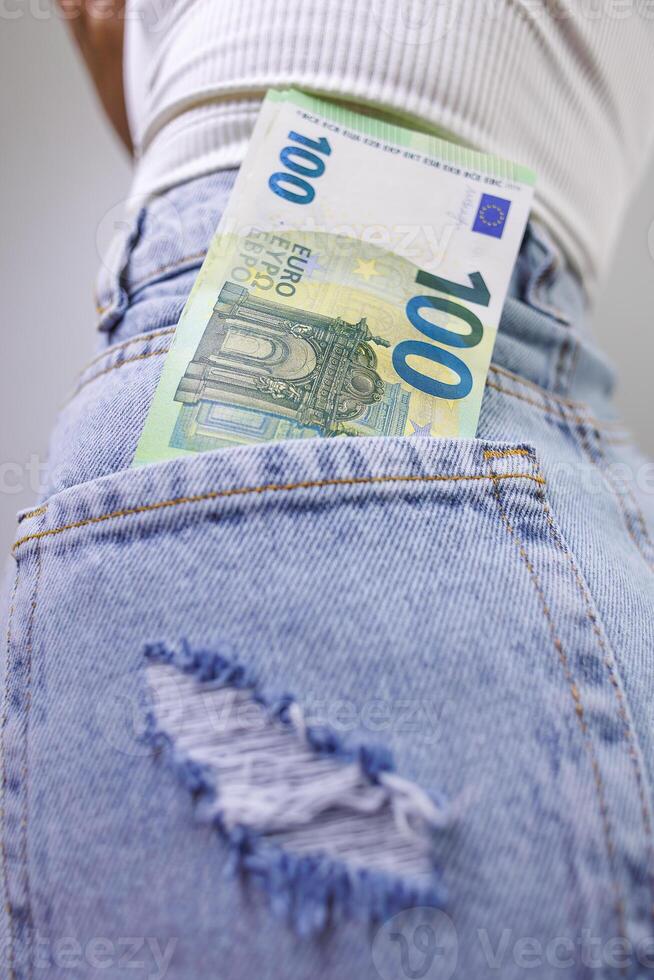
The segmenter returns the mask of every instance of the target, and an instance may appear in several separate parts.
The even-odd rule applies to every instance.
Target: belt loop
[[[541,260],[535,267],[527,285],[526,294],[529,305],[541,312],[554,318],[558,322],[567,327],[571,325],[570,317],[557,306],[551,299],[552,288],[559,274],[564,272],[566,265],[565,260],[561,251],[551,238],[543,225],[533,218],[530,224],[530,230],[531,236],[543,253]]]
[[[146,211],[143,206],[132,219],[125,219],[118,224],[118,230],[112,240],[107,253],[101,265],[97,280],[96,295],[96,309],[99,317],[97,330],[110,333],[125,315],[128,304],[128,297],[125,281],[125,276],[132,252],[141,236]]]

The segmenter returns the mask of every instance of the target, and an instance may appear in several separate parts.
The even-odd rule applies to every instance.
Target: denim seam
[[[34,593],[30,610],[28,626],[27,667],[28,673],[25,700],[25,708],[24,759],[22,773],[24,784],[24,797],[23,810],[21,852],[25,885],[25,893],[28,928],[27,933],[27,949],[28,979],[32,980],[33,974],[33,951],[31,947],[34,932],[32,911],[28,845],[29,807],[30,803],[29,792],[29,742],[32,694],[34,621],[37,605],[39,588],[42,570],[42,551],[40,541],[36,548],[36,567]]]
[[[594,453],[590,440],[584,431],[584,426],[589,427],[588,423],[578,423],[577,437],[583,451],[591,463],[597,468],[604,478],[618,507],[628,534],[635,547],[650,571],[654,572],[654,564],[651,558],[646,553],[633,528],[629,513],[612,479],[609,475],[610,471],[607,465],[603,467],[599,465]],[[628,489],[627,494],[635,512],[636,519],[640,525],[641,533],[650,550],[654,549],[643,514],[636,500]],[[608,463],[607,459],[601,444],[601,433],[595,428],[596,451],[603,463]]]
[[[556,267],[556,257],[550,246],[544,242],[539,238],[537,240],[543,251],[540,261],[535,266],[529,278],[526,288],[526,296],[529,303],[536,306],[541,297],[539,291],[546,278]]]
[[[570,662],[557,631],[552,613],[539,578],[521,539],[513,527],[504,508],[499,488],[499,480],[502,474],[496,474],[489,462],[488,466],[493,480],[493,491],[496,498],[500,515],[509,536],[516,544],[521,558],[528,572],[543,611],[554,646],[573,700],[575,715],[589,755],[595,785],[615,899],[615,910],[618,920],[619,935],[626,939],[626,928],[624,904],[615,866],[615,848],[612,825],[610,820],[604,784],[579,689],[570,668]]]
[[[554,416],[560,418],[562,417],[562,406],[559,405],[555,408],[550,408],[524,395],[509,390],[487,379],[486,386],[504,394],[522,401],[540,410],[545,415]],[[565,421],[571,421],[581,425],[590,425],[600,428],[606,428],[610,429],[614,427],[614,423],[608,422],[604,423],[589,416],[586,418],[576,416],[569,416]]]
[[[626,492],[635,513],[636,519],[640,527],[640,533],[650,552],[654,552],[654,545],[651,538],[643,512],[631,490],[627,488]],[[607,458],[601,443],[601,434],[597,430],[595,433],[596,447],[599,455],[603,463],[608,464]],[[632,533],[632,537],[650,570],[654,572],[654,563],[651,557],[647,556],[638,543],[636,537]],[[626,522],[628,524],[628,514],[621,501],[618,493],[612,481],[609,481],[621,508]],[[606,465],[604,472],[609,473],[608,465]],[[628,527],[631,535],[631,529]]]
[[[526,378],[524,378],[494,363],[490,363],[489,370],[497,374],[503,375],[512,381],[535,391],[543,400],[548,399],[561,404],[578,412],[582,412],[587,410],[587,404],[556,394],[549,390]]]
[[[66,531],[106,521],[145,513],[183,504],[190,504],[232,497],[273,492],[332,487],[365,485],[391,483],[479,481],[501,479],[526,479],[543,486],[546,481],[542,476],[524,473],[510,473],[494,476],[483,474],[423,475],[414,474],[339,478],[283,484],[270,484],[253,487],[239,487],[197,495],[180,497],[116,511],[27,535],[17,540],[12,547],[12,553],[16,553],[19,547],[29,541],[57,535]]]
[[[24,896],[24,914],[27,935],[26,942],[27,978],[33,980],[33,952],[31,944],[34,934],[31,901],[31,888],[28,847],[29,803],[29,739],[32,693],[32,672],[34,621],[42,570],[42,557],[40,543],[36,550],[36,565],[33,592],[26,628],[27,641],[25,656],[27,675],[24,688],[24,730],[22,734],[22,749],[21,782],[23,791],[22,806],[22,815],[19,826],[20,839],[19,848]],[[2,802],[2,844],[5,884],[8,882],[5,840],[5,800],[7,776],[4,739],[8,715],[9,691],[11,676],[9,657],[10,636],[8,631],[5,683],[5,701],[2,723],[2,781],[3,785]],[[10,927],[9,970],[9,980],[16,980],[17,976],[15,965],[16,939],[12,901],[8,892],[6,909]],[[12,620],[18,579],[18,567],[17,570],[11,612]]]
[[[560,379],[563,369],[565,359],[570,343],[569,336],[565,336],[560,344],[554,368],[553,383],[553,387],[556,391],[560,390]]]
[[[176,325],[138,335],[108,348],[89,361],[80,374],[80,378],[97,363],[119,351],[133,344],[142,343],[162,337],[176,332]]]
[[[603,462],[607,462],[606,456],[602,447],[602,439],[609,445],[614,443],[599,431],[601,427],[595,419],[584,419],[572,414],[564,405],[557,405],[561,419],[566,425],[568,429],[592,465],[596,467],[605,479],[618,506],[628,534],[641,557],[650,570],[654,572],[654,563],[645,553],[632,528],[629,513],[625,507],[612,479],[608,475],[609,471],[607,466],[604,471],[599,465],[593,454],[593,449],[585,430],[590,429],[594,432],[595,436],[597,452]],[[643,513],[631,491],[627,490],[627,494],[640,524],[641,534],[651,550],[654,551]],[[619,438],[616,443],[620,443]]]
[[[200,259],[204,260],[207,254],[207,248],[185,257],[174,262],[151,271],[133,282],[129,283],[127,290],[128,295],[131,296],[142,287],[152,283],[164,274],[178,269],[190,263],[196,263]]]
[[[531,457],[531,454],[529,450],[520,448],[515,449],[501,450],[486,450],[483,455],[485,460],[504,458],[512,456],[524,456]]]
[[[161,275],[175,270],[183,266],[188,263],[196,261],[201,258],[206,257],[206,248],[202,251],[186,257],[168,265],[163,266],[151,271],[145,276],[129,285],[125,290],[128,297],[132,297],[137,290],[151,281],[154,283]],[[96,302],[96,312],[101,316],[115,304],[112,302],[103,306]]]
[[[7,771],[5,749],[5,732],[8,716],[10,671],[10,658],[11,636],[20,570],[17,564],[8,617],[6,642],[5,675],[2,718],[0,730],[0,754],[2,762],[2,773],[0,807],[0,849],[2,862],[3,886],[5,897],[4,907],[8,922],[9,930],[9,943],[8,956],[9,980],[15,980],[14,957],[14,923],[8,883],[8,863],[5,836],[6,829],[5,814],[5,801],[7,782]]]
[[[568,360],[566,376],[562,383],[563,389],[569,391],[573,378],[575,374],[580,354],[581,346],[579,342],[573,341],[572,349]]]
[[[654,842],[651,813],[647,798],[646,780],[640,760],[638,742],[627,709],[626,699],[620,683],[618,666],[607,639],[600,628],[598,617],[592,607],[591,596],[571,551],[564,542],[544,493],[539,494],[551,533],[559,549],[569,562],[584,605],[587,617],[603,654],[603,663],[607,670],[617,704],[618,714],[624,725],[625,736],[629,744],[628,753],[633,765],[645,835],[647,840],[648,876],[650,891],[654,900]],[[654,901],[649,909],[654,919]]]
[[[120,257],[115,270],[111,270],[106,287],[96,291],[96,310],[101,319],[109,311],[117,311],[123,302],[127,300],[127,296],[125,288],[125,274],[130,259],[136,245],[141,238],[146,209],[142,207],[130,224],[128,232],[120,241]],[[101,304],[100,299],[103,294],[107,295],[108,303]],[[102,325],[98,323],[98,329],[102,329]]]
[[[565,326],[570,327],[570,318],[557,307],[552,304],[546,294],[546,288],[560,268],[561,260],[556,252],[552,251],[545,255],[542,265],[537,269],[534,276],[527,287],[527,302],[539,312],[555,319]]]
[[[575,410],[583,412],[587,406],[582,402],[576,401],[551,392],[532,381],[508,370],[495,363],[491,363],[488,371],[508,377],[511,381],[532,389],[543,399],[549,398]],[[109,358],[119,351],[129,346],[176,333],[177,325],[171,325],[141,334],[136,335],[122,342],[108,347],[85,365],[78,377],[83,377],[86,372],[97,363],[105,358]],[[160,353],[167,353],[170,348]]]
[[[573,338],[568,335],[563,340],[559,348],[559,354],[557,358],[553,381],[553,389],[557,392],[568,392],[579,353],[579,345]],[[575,405],[571,400],[561,397],[561,400],[564,404]]]
[[[65,404],[67,404],[75,398],[79,392],[92,382],[101,377],[127,364],[132,363],[168,353],[168,349],[164,350],[158,350],[147,352],[124,359],[118,363],[107,367],[99,371],[89,378],[81,382]]]
[[[123,359],[116,364],[110,365],[81,382],[64,405],[69,404],[85,387],[95,380],[125,365],[152,357],[166,355],[171,347],[161,350],[153,351]],[[512,391],[487,379],[486,386],[538,408],[544,415],[555,415],[557,410],[526,396]],[[610,429],[616,427],[614,422],[602,422],[589,415],[585,418],[578,414],[570,419],[578,424],[593,425],[594,427]],[[546,391],[542,397],[549,397],[555,402],[562,402],[564,406],[569,405],[579,409],[583,409],[582,403],[577,403],[555,397]],[[526,385],[531,385],[528,381],[500,370],[492,364],[489,370],[495,373],[502,373],[516,382]],[[165,333],[173,333],[174,329],[166,328]],[[126,346],[133,341],[127,341],[121,346]],[[540,391],[537,385],[533,385],[535,390]],[[94,362],[91,362],[85,370],[91,367]]]
[[[35,517],[45,513],[48,505],[44,505],[23,513],[19,518],[18,523],[21,523],[23,520]]]
[[[537,384],[492,362],[489,366],[489,372],[502,375],[508,378],[513,382],[532,389],[544,400],[549,399],[574,410],[578,413],[587,411],[587,406],[583,403],[551,392]],[[178,325],[171,325],[160,329],[137,335],[118,344],[109,347],[87,363],[79,375],[80,379],[97,363],[134,344],[142,343],[162,337],[175,334]],[[85,385],[108,370],[119,367],[124,363],[129,363],[129,359],[112,366],[82,383]],[[591,421],[600,425],[611,426],[617,423],[602,423],[588,415]],[[549,407],[545,404],[534,403],[545,411],[550,411]],[[517,398],[524,397],[509,391],[504,392]],[[165,350],[158,352],[164,354],[170,350],[170,346]]]

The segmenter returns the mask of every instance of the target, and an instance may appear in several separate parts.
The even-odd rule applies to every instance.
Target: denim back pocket
[[[188,969],[220,969],[220,944],[206,946],[197,933],[206,910],[224,940],[249,923],[246,965],[256,973],[272,940],[287,957],[317,956],[324,967],[350,916],[378,922],[407,907],[443,907],[454,926],[462,975],[485,975],[483,929],[494,949],[505,927],[516,937],[575,940],[580,927],[607,939],[638,929],[649,886],[637,873],[643,845],[643,818],[621,689],[580,573],[549,506],[544,478],[532,447],[472,440],[342,438],[236,448],[112,474],[62,491],[22,519],[14,551],[17,562],[6,695],[4,840],[14,963],[28,963],[32,935],[65,931],[67,921],[81,921],[97,935],[159,934],[174,908]],[[229,858],[301,935],[327,932],[321,951],[303,952],[249,906],[242,881],[226,885],[220,876]],[[363,931],[347,942],[360,976],[375,976]],[[227,731],[203,727],[204,711],[220,726],[236,703],[245,713]],[[126,886],[132,878],[149,882],[140,892]],[[576,960],[562,975],[579,975]]]

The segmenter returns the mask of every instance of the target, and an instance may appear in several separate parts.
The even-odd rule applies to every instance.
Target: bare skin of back
[[[80,50],[105,111],[121,140],[131,154],[132,148],[125,104],[122,69],[125,0],[57,0],[68,23],[69,28]]]

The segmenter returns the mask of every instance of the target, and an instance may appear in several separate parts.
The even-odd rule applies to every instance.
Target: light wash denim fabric
[[[100,350],[56,420],[43,498],[19,517],[9,595],[2,726],[2,976],[12,979],[162,977],[178,980],[357,980],[644,977],[654,970],[654,850],[651,791],[654,759],[654,473],[614,417],[611,372],[588,336],[583,291],[541,229],[529,227],[506,302],[476,439],[320,439],[240,447],[129,469],[174,329],[235,177],[222,172],[176,187],[148,205],[125,237],[122,260],[99,281]]]

